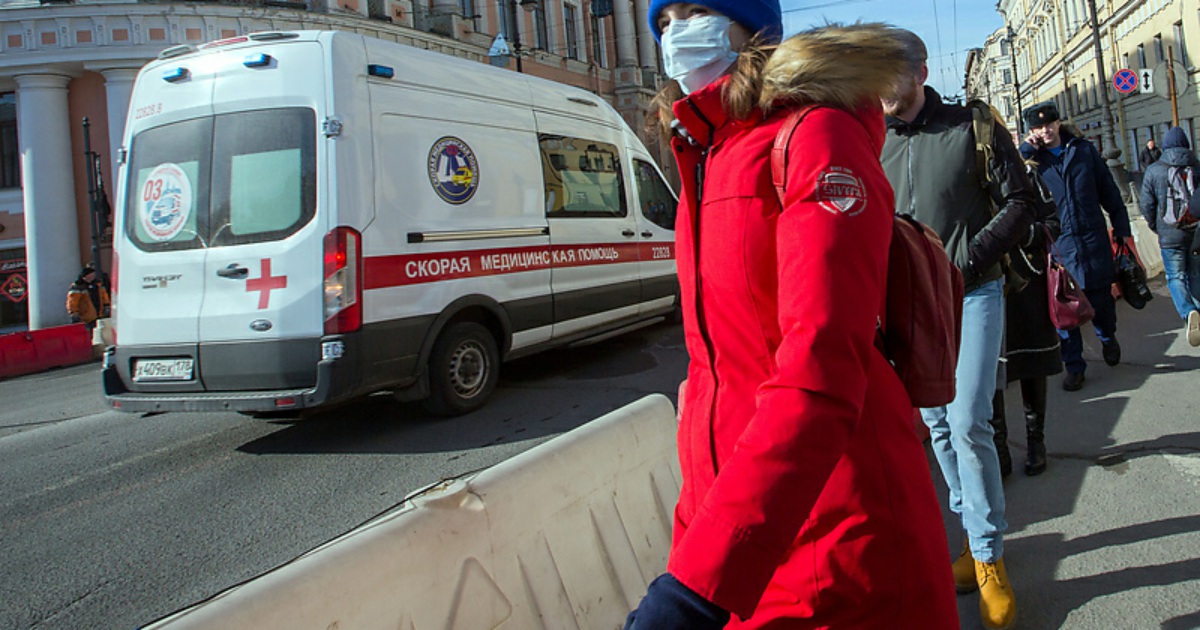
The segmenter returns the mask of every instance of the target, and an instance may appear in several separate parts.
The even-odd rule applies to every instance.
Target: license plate
[[[135,363],[133,380],[139,382],[166,381],[183,381],[192,380],[194,360],[190,358],[182,359],[140,360]]]

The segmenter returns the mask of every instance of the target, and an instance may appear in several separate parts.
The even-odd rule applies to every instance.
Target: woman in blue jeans
[[[1174,304],[1181,318],[1186,321],[1186,336],[1191,347],[1200,346],[1200,253],[1195,251],[1196,224],[1182,217],[1191,197],[1200,195],[1200,165],[1191,150],[1187,136],[1181,128],[1173,127],[1164,136],[1162,157],[1147,168],[1142,185],[1140,197],[1140,209],[1152,231],[1158,235],[1168,287]],[[1194,208],[1191,216],[1200,217],[1200,208]]]

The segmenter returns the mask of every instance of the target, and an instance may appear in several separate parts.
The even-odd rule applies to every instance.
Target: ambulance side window
[[[615,145],[596,141],[542,133],[539,137],[546,190],[545,204],[547,216],[554,218],[585,217],[616,218],[628,216],[623,178],[618,149]]]
[[[644,161],[634,159],[634,166],[638,203],[644,217],[656,225],[668,230],[674,231],[677,211],[677,201],[673,194],[652,165]]]

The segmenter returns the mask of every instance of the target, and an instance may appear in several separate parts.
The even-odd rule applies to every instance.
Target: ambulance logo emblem
[[[181,167],[172,163],[165,163],[157,166],[150,172],[142,186],[140,200],[141,227],[150,238],[156,241],[169,241],[182,231],[188,220],[193,200],[190,180]]]
[[[479,173],[478,163],[475,154],[463,140],[449,135],[438,140],[431,148],[428,159],[428,173],[432,186],[440,198],[450,204],[459,205],[469,200],[475,193],[478,187]]]
[[[818,201],[822,207],[836,214],[843,214],[849,216],[856,216],[866,209],[867,203],[866,191],[860,179],[849,169],[841,167],[831,167],[819,175],[816,186],[816,194]]]

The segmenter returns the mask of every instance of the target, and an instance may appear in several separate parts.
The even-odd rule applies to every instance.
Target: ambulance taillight
[[[324,241],[324,334],[336,334],[357,331],[362,325],[362,300],[361,283],[362,269],[361,236],[359,232],[347,227],[340,227],[326,234]]]

